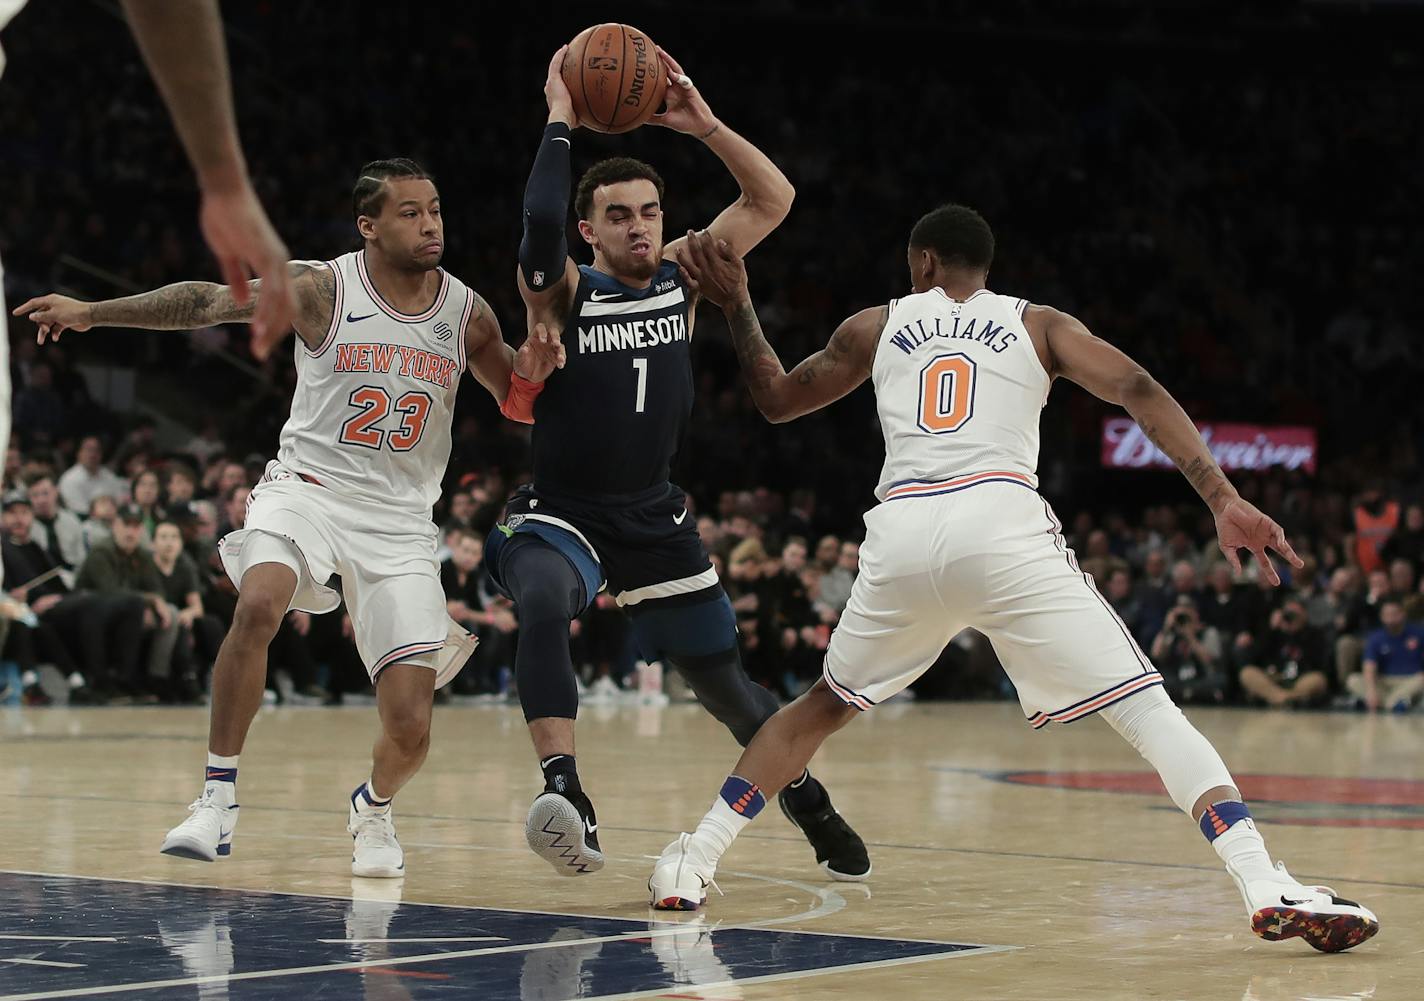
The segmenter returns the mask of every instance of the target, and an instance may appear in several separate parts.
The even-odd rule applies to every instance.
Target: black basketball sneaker
[[[604,867],[604,857],[600,849],[597,834],[598,827],[595,812],[590,800],[581,790],[557,791],[551,784],[532,803],[526,821],[526,840],[532,850],[551,864],[561,876],[576,876],[596,872]]]
[[[872,868],[864,842],[835,809],[822,786],[820,801],[814,808],[797,810],[790,805],[785,789],[778,795],[778,803],[783,813],[792,824],[802,831],[815,851],[817,861],[831,878],[838,881],[859,882],[867,879]]]

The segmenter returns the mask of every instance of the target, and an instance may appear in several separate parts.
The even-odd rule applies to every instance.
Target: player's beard
[[[652,250],[648,255],[641,257],[636,256],[629,250],[623,251],[609,262],[617,273],[642,280],[649,280],[656,274],[661,262],[661,248],[652,244]]]

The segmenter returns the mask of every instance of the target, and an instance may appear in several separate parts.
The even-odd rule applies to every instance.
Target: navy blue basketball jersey
[[[664,261],[647,289],[633,289],[591,267],[583,266],[570,315],[562,333],[567,359],[564,369],[552,373],[534,405],[533,460],[535,488],[575,494],[633,494],[668,481],[671,460],[680,446],[692,409],[694,388],[690,357],[689,312],[692,297],[682,283],[676,264]]]

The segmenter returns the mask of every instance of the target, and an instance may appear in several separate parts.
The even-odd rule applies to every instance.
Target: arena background
[[[16,430],[4,468],[7,565],[13,503],[73,466],[81,442],[97,436],[120,503],[142,484],[144,525],[179,520],[207,612],[165,666],[87,662],[72,633],[39,638],[13,603],[0,669],[0,867],[0,998],[125,993],[259,999],[290,997],[289,974],[315,994],[409,1001],[464,988],[485,998],[784,997],[784,978],[805,998],[1410,998],[1418,995],[1424,738],[1418,706],[1367,715],[1351,684],[1390,599],[1424,627],[1424,422],[1418,291],[1424,268],[1424,1],[1280,3],[788,0],[684,4],[334,3],[231,0],[223,5],[242,140],[264,205],[296,258],[329,259],[357,247],[349,190],[363,162],[410,155],[434,172],[444,204],[447,267],[492,302],[512,343],[525,325],[514,283],[523,187],[546,115],[541,86],[550,53],[597,17],[637,24],[681,61],[717,115],[767,152],[798,189],[791,217],[747,259],[763,326],[787,366],[821,346],[842,317],[905,292],[905,240],[915,219],[945,201],[979,208],[999,240],[991,287],[1067,310],[1142,362],[1231,455],[1240,491],[1281,522],[1309,565],[1272,591],[1254,573],[1222,578],[1210,517],[1180,474],[1154,464],[1122,413],[1070,385],[1056,386],[1043,413],[1040,480],[1081,560],[1234,772],[1272,846],[1302,879],[1328,882],[1377,910],[1384,932],[1346,958],[1251,938],[1230,883],[1144,763],[1099,722],[1029,736],[1012,691],[983,641],[962,635],[906,701],[876,709],[827,744],[813,765],[873,852],[872,884],[821,886],[801,835],[770,815],[729,854],[706,924],[666,925],[646,911],[646,856],[694,821],[734,758],[728,735],[694,705],[660,705],[617,611],[602,600],[571,640],[588,689],[579,723],[581,772],[596,795],[611,870],[596,880],[557,880],[524,846],[524,815],[538,779],[509,685],[516,620],[479,574],[458,590],[483,643],[438,714],[430,759],[397,808],[411,872],[403,882],[349,878],[345,802],[376,726],[369,685],[339,616],[290,615],[271,650],[270,701],[245,752],[241,853],[211,868],[157,854],[201,766],[208,670],[234,605],[213,541],[243,517],[246,489],[275,447],[294,379],[290,350],[254,361],[243,326],[168,333],[100,329],[37,348],[30,323],[10,319]],[[115,3],[33,0],[3,33],[9,64],[0,88],[0,246],[8,307],[52,289],[92,300],[219,274],[198,233],[194,178]],[[870,387],[791,425],[770,426],[751,405],[718,311],[703,307],[693,347],[699,402],[673,477],[687,489],[737,608],[748,671],[785,698],[813,680],[849,581],[883,451]],[[466,378],[439,522],[481,536],[528,469],[527,435]],[[575,132],[574,171],[615,152],[647,158],[667,179],[666,236],[706,224],[737,192],[719,160],[692,138],[648,126],[617,138]],[[1317,671],[1325,692],[1279,710],[1247,697],[1240,671],[1257,664],[1289,690]],[[146,469],[198,477],[193,501],[152,496]],[[1206,660],[1168,620],[1187,605],[1216,637]],[[102,545],[114,513],[102,504],[83,518],[82,551]]]

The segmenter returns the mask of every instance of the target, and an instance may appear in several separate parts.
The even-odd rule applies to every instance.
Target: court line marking
[[[173,887],[242,894],[254,894],[321,899],[348,903],[357,898],[296,891],[253,889],[167,881],[35,871],[0,869],[0,875],[8,874],[49,878],[112,882],[159,887]],[[447,908],[467,911],[486,910],[559,917],[574,917],[637,924],[644,928],[628,930],[628,936],[645,937],[652,931],[685,931],[690,923],[658,918],[634,918],[615,915],[509,907],[496,907],[411,901],[401,902],[403,906]],[[796,934],[819,935],[875,941],[899,941],[925,945],[959,945],[979,949],[1009,950],[1023,948],[1018,946],[927,939],[896,935],[891,937],[845,932],[795,930]],[[827,896],[839,898],[842,907],[845,899],[835,889],[823,889],[789,880],[727,870],[729,874],[783,884],[806,890],[824,900]],[[762,931],[767,922],[784,923],[820,912],[820,907],[788,917],[763,919],[720,926],[722,930]],[[664,925],[664,929],[647,929],[651,924]],[[1,996],[0,1001],[10,1001]]]
[[[468,942],[508,941],[508,937],[492,936],[469,936],[467,937],[427,937],[405,938],[357,938],[335,939],[317,939],[317,943],[328,944],[364,944],[387,943],[422,943],[426,944],[441,943]]]
[[[22,934],[0,934],[0,940],[37,941],[78,942],[117,942],[116,937],[69,936],[30,935]]]
[[[72,969],[79,968],[84,968],[88,964],[62,962],[25,958],[6,958],[0,960],[0,962],[27,965]]]
[[[95,996],[258,979],[275,979],[362,969],[381,968],[464,959],[487,955],[521,953],[623,941],[633,938],[665,937],[687,933],[689,926],[679,925],[674,927],[627,932],[611,935],[436,953],[376,960],[362,960],[306,966],[89,987],[74,988],[16,994],[0,995],[0,1001],[44,1001],[48,999]],[[993,946],[978,946],[956,943],[928,943],[942,945],[963,945],[967,947],[928,956],[881,961],[880,965],[892,965],[991,952],[1009,951],[1015,947]],[[675,984],[648,991],[611,997],[640,997],[666,993],[671,989],[681,989],[684,985]],[[808,975],[834,973],[857,968],[858,963],[847,966],[823,968]],[[717,981],[727,985],[749,983],[758,978],[745,980]],[[718,930],[754,930],[733,925]]]

